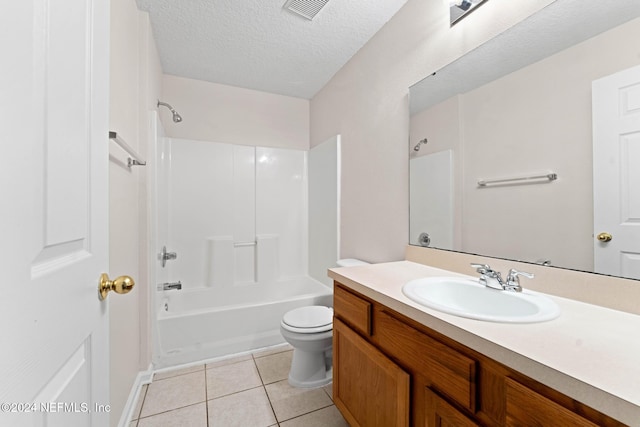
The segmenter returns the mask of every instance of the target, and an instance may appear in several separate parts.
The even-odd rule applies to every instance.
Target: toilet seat
[[[284,315],[281,324],[284,329],[293,332],[307,334],[320,333],[332,330],[333,310],[331,307],[319,306],[308,306],[295,309],[288,312]]]

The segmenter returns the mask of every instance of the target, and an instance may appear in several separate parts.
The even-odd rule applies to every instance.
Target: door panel
[[[72,0],[61,2],[50,0],[35,0],[24,2],[3,2],[0,8],[0,44],[6,61],[0,76],[0,92],[8,96],[1,109],[4,154],[0,158],[2,218],[0,222],[0,256],[5,280],[0,280],[0,324],[5,326],[0,338],[0,401],[13,405],[0,412],[0,425],[106,426],[109,421],[108,406],[108,305],[98,299],[98,278],[108,267],[108,128],[109,4],[106,0]]]
[[[351,426],[370,427],[407,427],[409,423],[409,398],[410,375],[339,320],[334,318],[333,356],[335,370],[333,371],[334,379],[333,387],[334,401],[337,407]]]
[[[595,272],[640,279],[640,170],[638,166],[640,162],[640,67],[634,67],[593,82],[593,127],[594,177],[594,238],[601,233],[609,233],[612,237],[610,241],[594,241]]]

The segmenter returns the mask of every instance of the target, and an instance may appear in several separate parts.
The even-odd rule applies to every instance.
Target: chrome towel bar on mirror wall
[[[109,139],[113,140],[114,142],[130,155],[127,162],[127,166],[130,168],[133,166],[145,166],[147,161],[142,160],[141,156],[136,153],[122,138],[117,135],[117,132],[109,131]]]

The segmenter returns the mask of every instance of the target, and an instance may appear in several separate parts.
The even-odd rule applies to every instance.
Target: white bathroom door
[[[0,50],[3,56],[0,71],[0,134],[2,149],[0,160],[0,313],[0,426],[108,426],[109,420],[108,304],[98,298],[98,280],[108,263],[108,138],[109,2],[105,0],[23,0],[0,2]]]
[[[636,66],[593,82],[593,133],[594,205],[594,266],[596,272],[640,279],[640,66]]]

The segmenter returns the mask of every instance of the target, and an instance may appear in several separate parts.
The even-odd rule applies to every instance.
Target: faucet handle
[[[519,281],[519,276],[522,276],[531,279],[534,277],[534,274],[526,272],[515,270],[517,269],[510,269],[507,277],[507,281],[505,285],[505,290],[509,290],[519,292],[523,291]]]
[[[493,271],[490,266],[486,264],[472,263],[471,262],[471,267],[476,268],[476,270],[478,273],[485,274],[485,273]]]
[[[534,274],[522,271],[519,271],[515,269],[510,269],[507,278],[508,281],[519,281],[518,276],[522,276],[530,279],[534,278]]]

